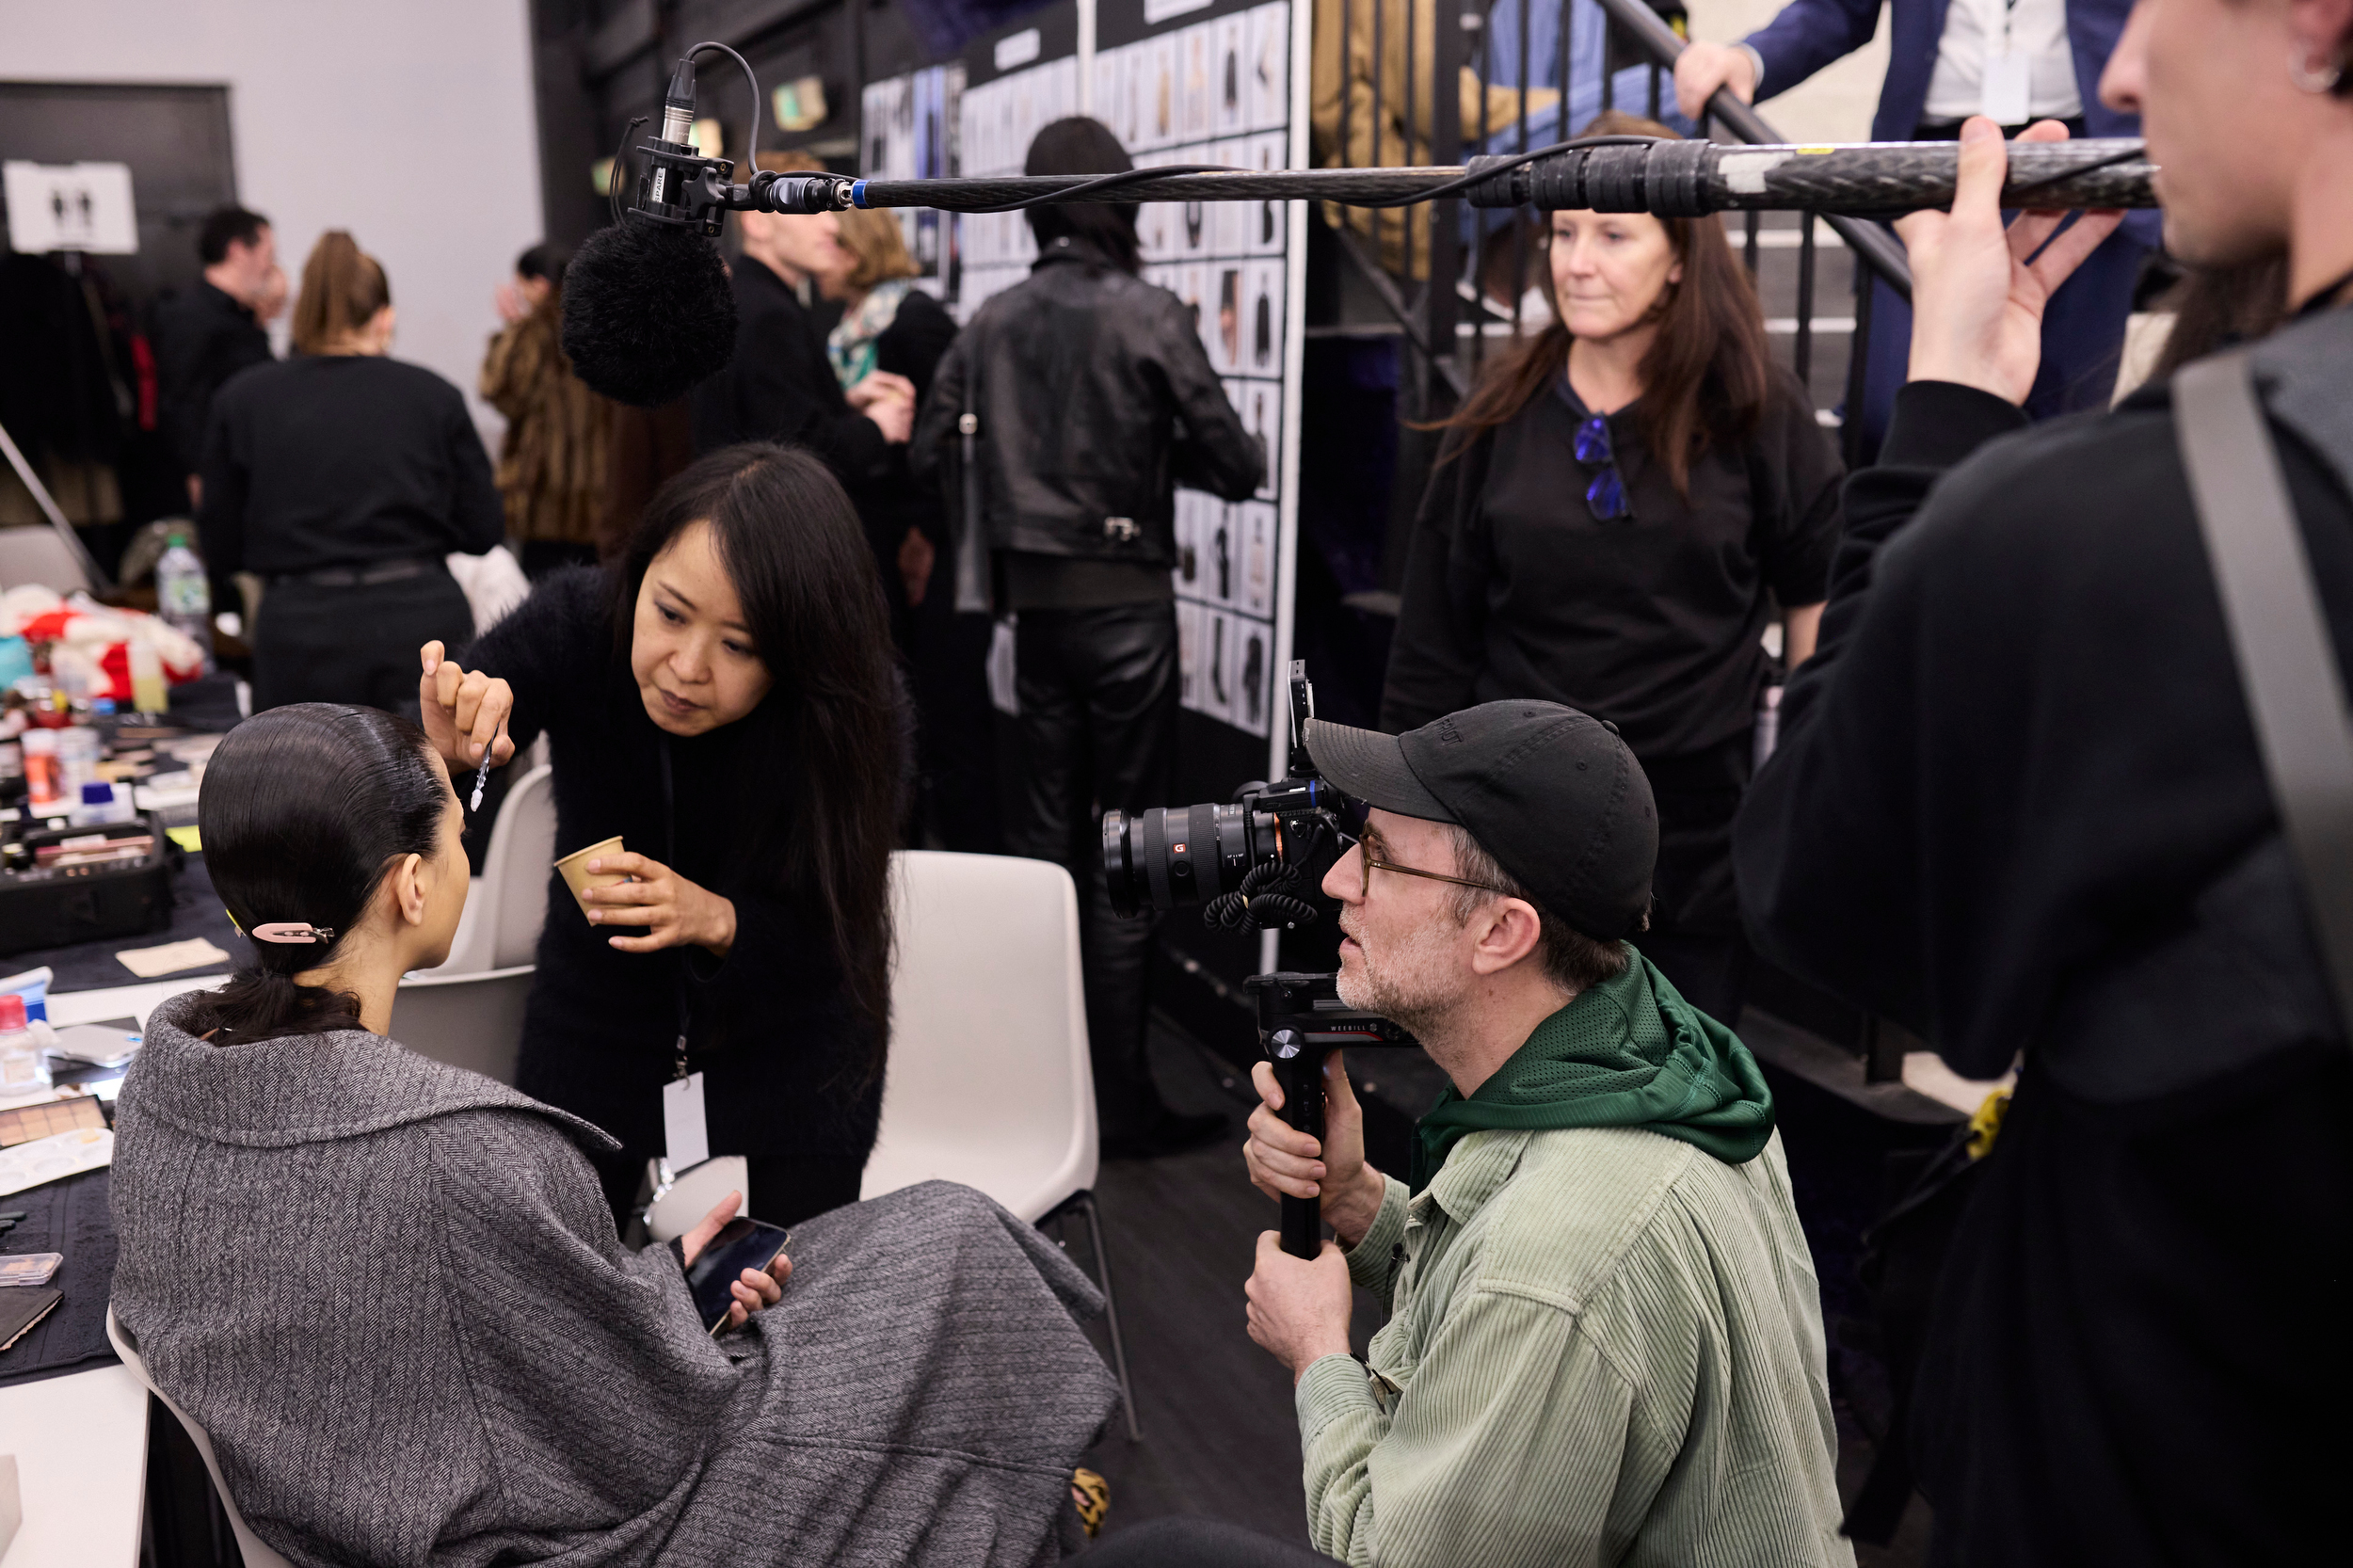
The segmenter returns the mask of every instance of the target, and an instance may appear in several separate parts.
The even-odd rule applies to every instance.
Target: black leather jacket
[[[1237,501],[1253,494],[1264,476],[1265,454],[1225,396],[1185,307],[1175,295],[1109,265],[1080,240],[1050,246],[1027,280],[987,300],[944,358],[913,435],[909,460],[919,477],[936,477],[952,512],[960,510],[957,472],[958,424],[970,386],[989,544],[995,550],[1164,565],[1175,562],[1172,488],[1179,482]]]

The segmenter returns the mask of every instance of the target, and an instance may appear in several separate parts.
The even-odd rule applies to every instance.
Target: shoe
[[[1188,1114],[1166,1112],[1141,1130],[1104,1138],[1099,1147],[1102,1158],[1119,1160],[1161,1158],[1192,1152],[1217,1143],[1230,1133],[1230,1119],[1220,1112]]]

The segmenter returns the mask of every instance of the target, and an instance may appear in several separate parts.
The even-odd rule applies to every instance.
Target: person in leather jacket
[[[1026,214],[1041,252],[1029,280],[987,300],[943,360],[915,431],[909,460],[919,478],[937,477],[953,511],[965,511],[954,461],[961,415],[974,413],[977,518],[958,516],[958,530],[980,528],[986,547],[990,608],[1017,613],[1016,661],[1021,783],[1007,803],[1007,851],[1067,864],[1083,892],[1087,1010],[1104,1154],[1153,1156],[1204,1144],[1224,1131],[1223,1116],[1177,1117],[1160,1100],[1144,1054],[1144,976],[1152,922],[1114,917],[1081,812],[1166,804],[1177,704],[1178,661],[1174,602],[1174,488],[1179,483],[1237,501],[1253,494],[1264,475],[1265,451],[1228,402],[1186,307],[1173,293],[1142,280],[1133,204],[1042,205]],[[1028,174],[1103,173],[1134,167],[1112,131],[1092,119],[1073,116],[1042,128],[1027,152]]]

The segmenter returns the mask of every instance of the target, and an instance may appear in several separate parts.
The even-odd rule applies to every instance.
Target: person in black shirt
[[[1753,765],[1754,716],[1770,671],[1761,636],[1777,603],[1789,663],[1808,655],[1839,527],[1837,457],[1797,379],[1771,364],[1756,295],[1715,220],[1657,219],[1643,214],[1553,214],[1547,279],[1557,318],[1476,391],[1454,421],[1415,527],[1382,709],[1383,728],[1401,732],[1484,701],[1522,696],[1558,701],[1613,723],[1643,765],[1657,799],[1661,837],[1645,953],[1703,1012],[1737,1023],[1748,962],[1729,862],[1728,827]],[[1655,122],[1610,113],[1587,134],[1669,135]]]
[[[429,370],[387,358],[395,320],[382,267],[341,230],[324,234],[306,264],[294,324],[296,358],[239,374],[217,394],[206,442],[199,526],[216,601],[234,602],[232,574],[249,569],[267,582],[252,634],[255,711],[304,700],[363,704],[401,712],[413,698],[415,648],[430,638],[460,644],[473,633],[470,606],[443,561],[448,552],[483,553],[504,538],[504,514],[487,454],[457,389]]]
[[[1902,219],[1916,304],[1909,366],[1879,466],[1855,474],[1818,654],[1789,684],[1781,745],[1746,801],[1734,838],[1742,898],[1760,949],[1795,972],[1918,1032],[1963,1077],[1992,1079],[2024,1056],[2018,1087],[1945,1259],[1908,1424],[1913,1461],[1934,1513],[1933,1562],[2022,1568],[2081,1563],[2310,1564],[2340,1551],[2353,1357],[2341,1320],[2353,1263],[2353,1060],[2264,767],[2180,451],[2179,408],[2167,382],[2143,386],[2111,413],[2026,426],[2044,303],[2119,216],[2025,214],[2005,232],[1999,199],[2008,162],[1996,125],[1968,121],[1952,210]],[[2101,82],[2110,107],[2141,112],[2171,254],[2193,267],[2236,267],[2284,252],[2293,319],[2250,351],[2255,381],[2339,664],[2353,634],[2353,8],[2253,0],[2142,0]]]
[[[738,313],[738,337],[729,365],[698,386],[693,395],[694,433],[698,453],[754,440],[804,444],[822,456],[846,487],[883,478],[890,470],[892,450],[907,443],[914,413],[916,389],[904,376],[875,370],[844,391],[836,377],[824,347],[825,331],[804,302],[801,290],[814,280],[849,270],[852,261],[840,243],[834,214],[802,216],[747,212],[735,215],[744,249],[730,265],[730,281]],[[762,154],[760,167],[781,170],[806,167],[802,161]]]
[[[200,504],[199,474],[214,396],[239,371],[272,360],[271,344],[261,316],[274,280],[282,290],[282,276],[277,269],[274,232],[265,217],[240,208],[227,206],[209,215],[200,230],[198,248],[204,273],[194,289],[167,298],[157,306],[152,326],[156,368],[159,421],[168,451],[186,480],[191,508]]]
[[[684,1023],[685,1071],[705,1073],[709,1150],[748,1157],[751,1212],[783,1225],[856,1200],[877,1129],[888,1037],[888,866],[904,793],[904,727],[884,607],[861,529],[840,486],[808,452],[753,442],[702,457],[662,488],[616,564],[555,571],[458,661],[427,645],[420,695],[426,728],[455,771],[478,767],[487,744],[500,761],[544,731],[551,738],[559,855],[621,835],[626,852],[589,864],[637,880],[596,890],[593,920],[554,876],[525,1022],[518,1087],[596,1123],[622,1145],[598,1160],[616,1216],[625,1224],[649,1158],[664,1153],[661,1087],[681,1070],[675,1044]]]

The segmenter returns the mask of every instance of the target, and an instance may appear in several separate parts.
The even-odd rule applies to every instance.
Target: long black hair
[[[796,812],[753,812],[745,865],[760,890],[813,908],[824,925],[858,1023],[868,1038],[867,1080],[879,1075],[887,1056],[891,930],[888,876],[904,805],[904,742],[888,613],[874,559],[851,502],[824,462],[798,448],[754,441],[712,452],[670,479],[651,500],[614,571],[616,657],[627,662],[638,594],[650,564],[686,527],[707,521],[773,687],[742,723],[752,728],[748,777],[791,779]]]
[[[1076,237],[1094,247],[1113,265],[1132,275],[1141,271],[1141,250],[1135,226],[1140,206],[1127,202],[1047,203],[1028,209],[1025,214],[1041,251],[1061,236]],[[1088,116],[1075,116],[1054,120],[1037,132],[1026,153],[1024,172],[1032,177],[1124,173],[1135,168],[1131,158],[1111,129]]]
[[[270,710],[241,723],[223,739],[208,761],[199,801],[200,824],[211,883],[242,933],[263,923],[305,922],[335,933],[327,944],[248,941],[250,958],[221,989],[201,995],[185,1028],[222,1044],[360,1027],[356,996],[296,983],[296,975],[328,964],[350,936],[390,869],[409,854],[433,859],[451,786],[430,744],[416,724],[376,709],[307,702]]]

